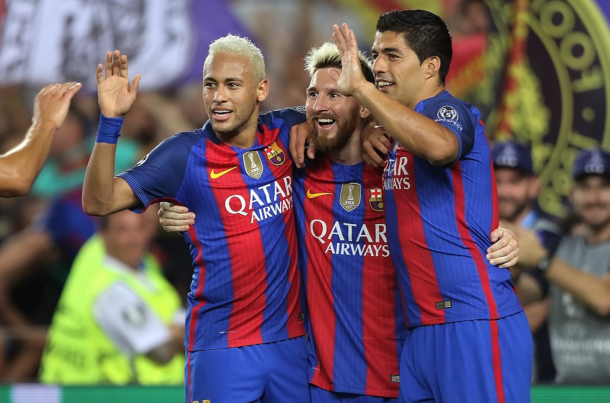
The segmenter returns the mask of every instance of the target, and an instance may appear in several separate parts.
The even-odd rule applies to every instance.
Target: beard
[[[528,206],[530,200],[518,200],[511,198],[507,198],[499,197],[498,200],[499,206],[500,204],[499,211],[500,219],[505,220],[509,222],[514,222],[517,218]],[[510,208],[507,208],[506,205],[510,205]]]
[[[308,128],[309,132],[309,138],[311,142],[316,148],[320,152],[327,154],[340,150],[347,144],[355,130],[356,129],[357,119],[339,119],[335,116],[325,114],[311,117],[307,117]],[[319,133],[315,120],[319,118],[329,118],[335,120],[336,128],[336,134],[331,137],[327,137]]]
[[[581,206],[583,207],[579,208],[577,213],[583,222],[595,232],[601,231],[607,227],[610,223],[610,214],[606,214],[599,217],[590,217],[587,211],[592,208],[604,209],[608,206],[601,204],[595,203],[591,203]]]

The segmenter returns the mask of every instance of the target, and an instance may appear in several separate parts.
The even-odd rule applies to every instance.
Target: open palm
[[[329,73],[336,83],[340,91],[345,95],[351,95],[361,86],[367,82],[363,74],[358,54],[358,45],[356,39],[352,30],[344,23],[341,27],[334,25],[334,30],[333,37],[334,41],[337,46],[341,60],[342,68],[340,72],[333,71]]]
[[[100,63],[97,67],[96,75],[98,86],[98,101],[102,114],[107,117],[122,117],[128,112],[135,101],[141,76],[137,74],[130,86],[129,82],[128,69],[128,59],[126,55],[121,55],[120,51],[116,50],[106,54],[105,66]],[[105,69],[105,79],[103,74]]]

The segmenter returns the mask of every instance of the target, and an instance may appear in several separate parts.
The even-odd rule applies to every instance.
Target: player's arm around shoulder
[[[371,100],[365,105],[370,108],[378,123],[382,127],[385,134],[392,137],[405,149],[414,155],[424,159],[434,166],[444,166],[452,163],[459,158],[460,147],[459,140],[454,132],[427,114],[418,112],[379,91],[372,84],[362,89]]]

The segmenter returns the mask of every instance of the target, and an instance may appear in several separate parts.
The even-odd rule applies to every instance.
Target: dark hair
[[[402,34],[407,44],[416,54],[421,63],[429,57],[436,56],[440,58],[441,64],[439,72],[439,77],[443,85],[448,73],[452,57],[452,39],[446,24],[440,17],[428,11],[422,10],[394,10],[385,13],[379,17],[376,27],[376,31],[381,32],[391,31]]]

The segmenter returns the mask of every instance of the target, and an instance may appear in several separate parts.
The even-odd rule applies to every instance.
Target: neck
[[[257,107],[253,112],[250,118],[239,127],[232,131],[227,133],[219,133],[215,132],[216,137],[223,142],[231,146],[243,149],[250,149],[254,144],[256,137],[259,116]]]
[[[526,207],[522,209],[522,211],[518,213],[515,217],[513,221],[513,222],[521,227],[526,217],[531,213],[532,209],[531,207],[527,206]]]
[[[587,226],[586,231],[586,238],[588,244],[596,244],[604,242],[610,240],[610,223],[606,223],[605,225],[599,228],[594,228],[590,226]]]
[[[441,83],[426,83],[416,98],[411,105],[407,105],[413,110],[417,104],[422,101],[427,99],[432,98],[440,93],[445,90],[445,85]]]
[[[355,165],[363,161],[361,144],[360,135],[360,129],[356,129],[350,138],[347,144],[340,149],[332,152],[328,154],[328,157],[334,162],[339,164],[348,166]]]

